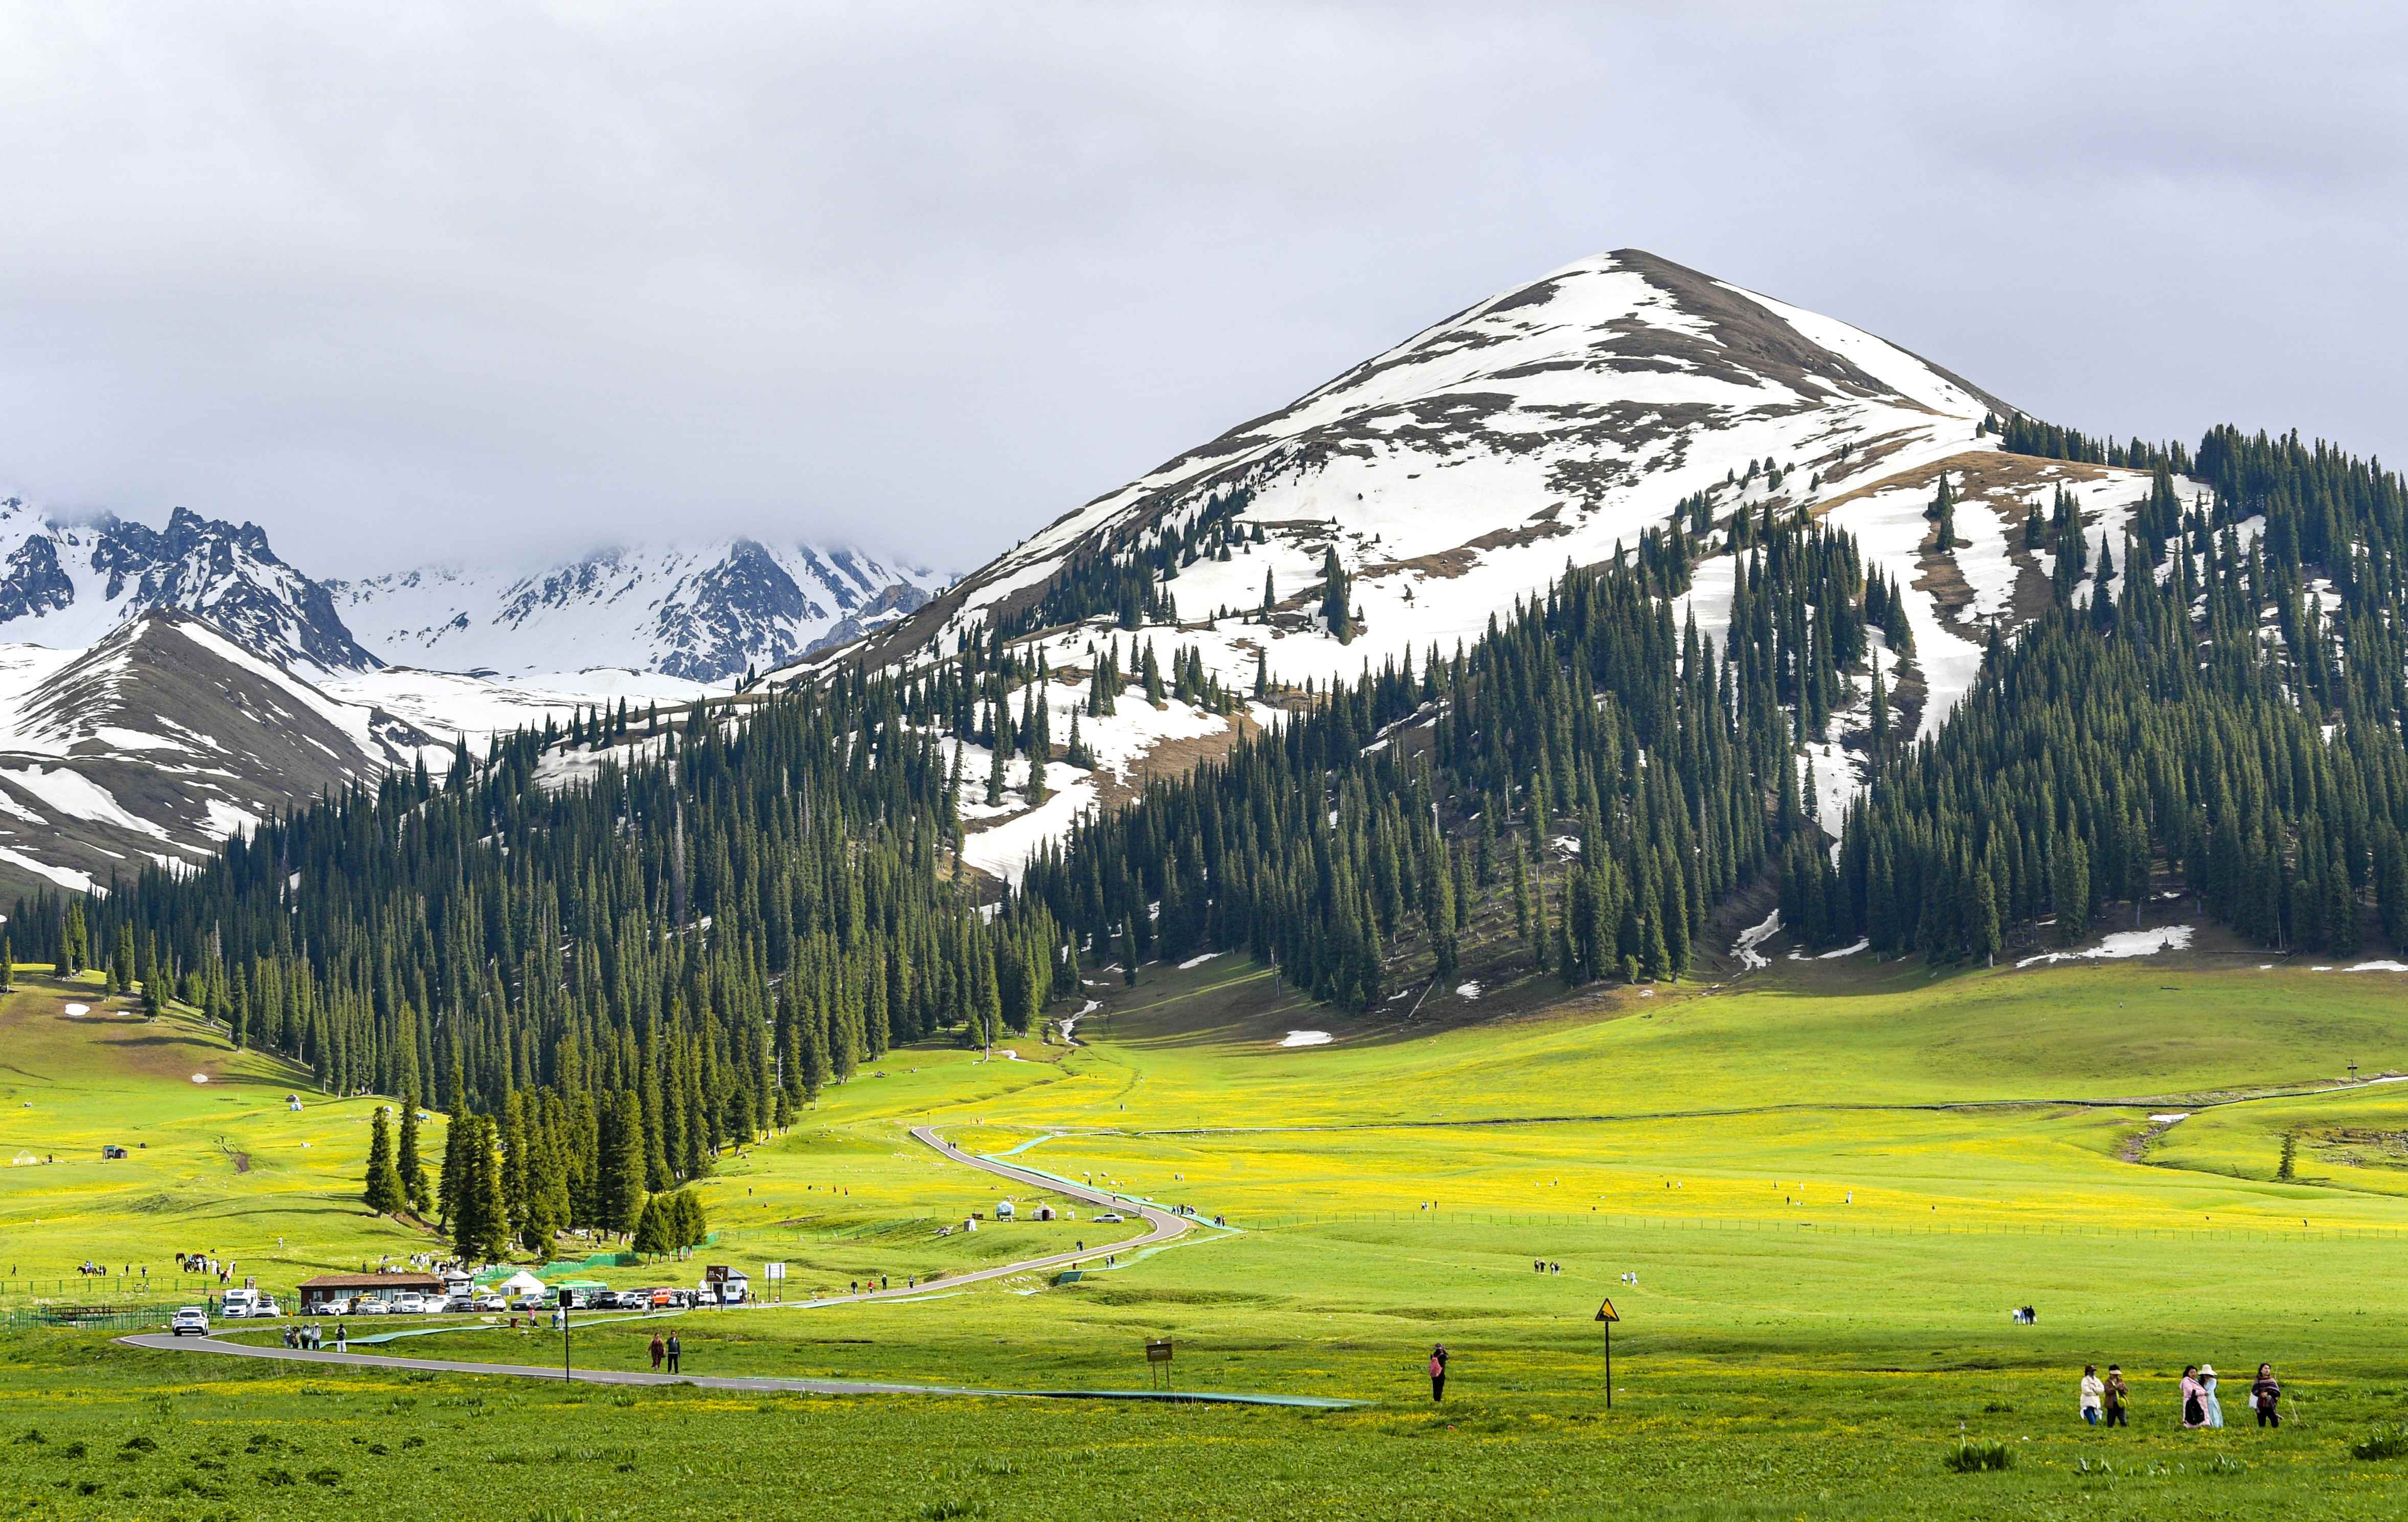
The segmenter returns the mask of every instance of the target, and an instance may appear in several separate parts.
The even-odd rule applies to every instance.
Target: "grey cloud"
[[[900,556],[966,567],[1068,508],[1500,286],[1605,247],[1636,244],[1883,332],[2050,418],[2123,433],[2190,435],[2212,421],[2299,427],[2395,456],[2404,452],[2400,277],[2402,23],[2389,8],[2000,7],[1134,6],[163,7],[0,6],[0,491],[156,519],[173,503],[264,524],[291,559],[323,574],[704,530],[851,538]]]

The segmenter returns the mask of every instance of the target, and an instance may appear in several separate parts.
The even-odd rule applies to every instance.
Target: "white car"
[[[391,1313],[398,1314],[423,1314],[429,1310],[428,1302],[423,1295],[412,1292],[406,1292],[394,1298],[391,1304]]]
[[[508,1312],[511,1307],[508,1296],[497,1294],[489,1294],[472,1300],[470,1309],[489,1313]]]
[[[1118,1224],[1124,1221],[1124,1216],[1115,1212],[1106,1212],[1096,1215],[1096,1220],[1099,1223]]]
[[[172,1334],[179,1337],[188,1334],[207,1336],[210,1330],[207,1311],[200,1306],[187,1306],[174,1312],[169,1324]]]
[[[355,1298],[351,1314],[354,1315],[382,1315],[392,1314],[393,1307],[383,1299],[371,1296]]]

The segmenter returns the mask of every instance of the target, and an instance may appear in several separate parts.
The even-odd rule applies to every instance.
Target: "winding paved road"
[[[210,1335],[194,1343],[168,1333],[140,1333],[116,1339],[122,1343],[152,1350],[195,1352],[242,1357],[627,1386],[688,1384],[702,1387],[761,1392],[785,1391],[833,1395],[916,1394],[1181,1400],[1296,1406],[1327,1409],[1352,1407],[1362,1402],[1330,1398],[1195,1391],[1111,1390],[1007,1390],[849,1380],[671,1374],[584,1369],[566,1373],[554,1367],[403,1357],[380,1354],[314,1351],[226,1342]],[[1171,1211],[957,1149],[928,1126],[911,1127],[912,1137],[953,1160],[1023,1185],[1066,1195],[1095,1206],[1139,1213],[1149,1225],[1146,1235],[1102,1249],[1058,1253],[944,1277],[931,1284],[786,1302],[783,1309],[806,1309],[860,1301],[915,1298],[931,1292],[1025,1272],[1068,1266],[1176,1239],[1190,1229],[1192,1221]]]

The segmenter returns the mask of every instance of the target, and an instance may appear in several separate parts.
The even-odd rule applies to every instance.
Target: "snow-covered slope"
[[[0,885],[106,886],[112,874],[129,878],[151,862],[188,864],[202,859],[216,843],[288,806],[410,759],[433,739],[378,709],[342,701],[190,615],[163,608],[125,623],[80,653],[30,646],[0,646]]]
[[[920,608],[945,579],[933,572],[880,562],[857,552],[735,540],[710,544],[611,550],[531,575],[514,571],[437,567],[333,584],[336,605],[363,640],[390,659],[441,669],[538,673],[609,665],[701,682],[724,681],[755,667],[765,669],[854,637]]]
[[[566,721],[574,711],[624,698],[636,709],[676,709],[706,691],[700,684],[628,672],[589,671],[563,679],[565,687],[510,679],[453,676],[397,667],[307,678],[246,648],[199,618],[164,608],[124,623],[81,652],[0,644],[0,894],[41,885],[105,888],[112,874],[129,878],[149,863],[197,863],[224,840],[322,792],[423,761],[440,777],[461,739],[480,757],[494,734]]]
[[[324,671],[373,668],[377,659],[353,639],[323,586],[279,560],[256,524],[235,525],[177,507],[164,530],[110,517],[87,524],[54,523],[20,498],[0,499],[0,639],[73,649],[92,645],[134,615],[160,607],[197,613],[256,653]]]
[[[1719,643],[1727,632],[1733,564],[1722,531],[1736,512],[1805,510],[1852,532],[1903,592],[1917,644],[1911,668],[1881,652],[1895,695],[1932,732],[1973,680],[1988,627],[2045,603],[2049,560],[2014,532],[2028,503],[2063,485],[2079,498],[2090,538],[2118,537],[2150,487],[2145,474],[2005,454],[1984,422],[2014,409],[1959,377],[1873,335],[1635,250],[1588,259],[1472,306],[1313,390],[1061,518],[903,620],[854,645],[801,663],[780,680],[808,682],[838,661],[890,665],[951,655],[962,635],[1002,627],[1069,682],[1090,671],[1102,640],[1116,640],[1125,669],[1142,640],[1163,659],[1192,647],[1228,690],[1249,691],[1260,659],[1278,682],[1354,676],[1365,667],[1470,643],[1518,600],[1541,593],[1567,567],[1605,562],[1703,493],[1713,529],[1681,610]],[[1007,876],[1098,790],[1057,762],[1046,807],[983,811],[1006,838],[968,847],[970,861]],[[1079,603],[1099,565],[1125,566],[1167,556],[1172,574],[1154,585],[1177,605],[1128,633],[1111,611]],[[1836,820],[1856,775],[1846,711],[1806,751],[1828,817]],[[1326,555],[1351,574],[1355,625],[1342,640],[1318,614]],[[1960,495],[1956,545],[1942,547],[1924,512],[1943,469]],[[1123,740],[1109,720],[1088,726],[1091,747]],[[1065,688],[1053,731],[1058,743],[1077,689]],[[1211,719],[1225,745],[1239,726]],[[983,797],[974,756],[968,789]]]

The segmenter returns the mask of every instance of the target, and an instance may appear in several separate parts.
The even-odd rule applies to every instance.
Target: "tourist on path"
[[[2099,1425],[2105,1386],[2099,1377],[2094,1364],[2086,1364],[2079,1386],[2079,1408],[2081,1418],[2093,1427]]]
[[[650,1361],[652,1371],[656,1373],[661,1370],[666,1353],[666,1344],[660,1333],[655,1331],[649,1345]]]
[[[2180,1383],[2180,1426],[2186,1429],[2202,1429],[2207,1424],[2198,1365],[2186,1365]]]
[[[679,1336],[673,1332],[668,1336],[665,1349],[667,1362],[667,1371],[672,1374],[678,1373],[681,1368],[681,1342]]]
[[[2128,1386],[2118,1365],[2110,1364],[2105,1383],[2103,1424],[2109,1427],[2128,1427]]]
[[[1434,1402],[1442,1401],[1448,1358],[1448,1350],[1440,1343],[1434,1346],[1428,1367]]]
[[[2221,1429],[2225,1425],[2217,1390],[2217,1375],[2212,1364],[2203,1364],[2200,1370],[2201,1400],[2206,1427],[2211,1429]]]
[[[2258,1426],[2262,1428],[2280,1428],[2280,1416],[2277,1408],[2280,1396],[2280,1386],[2269,1363],[2261,1363],[2252,1386],[2251,1401],[2256,1413]]]
[[[338,1354],[344,1354],[348,1352],[347,1342],[347,1329],[344,1323],[338,1319],[337,1326],[337,1350]]]

